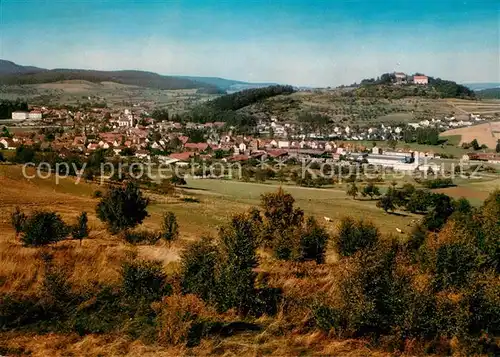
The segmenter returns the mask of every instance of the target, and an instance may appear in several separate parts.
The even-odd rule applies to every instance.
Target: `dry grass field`
[[[461,137],[460,144],[465,143],[469,143],[476,138],[480,145],[484,144],[488,146],[489,149],[494,149],[497,143],[500,138],[500,122],[490,122],[487,123],[476,125],[469,127],[460,128],[456,129],[452,129],[440,134],[443,137],[460,135]]]
[[[181,239],[170,247],[160,243],[155,246],[132,246],[109,234],[95,216],[96,199],[92,198],[92,193],[102,187],[85,183],[75,184],[74,179],[63,179],[58,186],[52,179],[24,179],[18,166],[0,165],[0,180],[2,187],[0,191],[0,293],[31,293],[39,289],[43,276],[43,268],[40,257],[42,250],[53,254],[55,263],[69,273],[69,281],[75,290],[84,289],[88,284],[101,283],[116,283],[120,278],[120,268],[123,261],[132,256],[163,261],[166,271],[176,271],[180,251],[190,241],[197,239],[204,234],[215,235],[217,228],[233,214],[258,204],[260,194],[276,190],[275,186],[233,182],[197,181],[189,182],[190,189],[186,189],[176,198],[151,195],[152,203],[148,208],[150,215],[143,224],[148,228],[159,229],[161,215],[167,210],[175,211],[180,224]],[[181,347],[165,348],[133,341],[123,336],[93,335],[86,336],[49,334],[45,335],[35,335],[24,333],[0,333],[0,353],[27,351],[33,356],[65,356],[69,355],[88,356],[106,355],[155,356],[224,354],[229,355],[295,355],[307,353],[354,356],[388,356],[390,355],[372,350],[359,340],[334,341],[319,333],[301,333],[295,336],[285,335],[277,338],[273,331],[286,321],[279,318],[260,321],[266,329],[258,332],[247,332],[223,339],[206,340],[192,350]],[[81,211],[88,211],[91,236],[80,246],[77,241],[66,240],[42,249],[22,247],[10,225],[10,213],[19,205],[24,211],[43,210],[57,211],[67,223],[73,222]],[[324,214],[335,219],[349,213],[387,222],[380,226],[389,233],[397,225],[403,225],[408,217],[388,216],[377,210],[372,202],[359,202],[347,199],[342,191],[330,190],[315,190],[289,187],[289,191],[296,197],[299,206],[321,219]],[[300,279],[291,271],[293,264],[277,263],[266,260],[266,253],[262,252],[261,268],[271,273],[276,284],[287,286],[291,293],[305,293],[309,290],[300,291],[299,287],[323,285],[332,272],[328,266],[309,265],[310,273],[314,272],[315,278]],[[200,203],[184,203],[179,198],[186,194],[199,199]]]
[[[39,289],[43,278],[43,268],[39,254],[45,250],[53,254],[55,263],[69,273],[68,280],[76,291],[95,283],[110,284],[119,282],[121,264],[131,257],[161,260],[166,272],[177,272],[180,252],[191,242],[205,235],[215,235],[219,227],[232,215],[259,204],[260,194],[277,190],[278,185],[208,180],[188,180],[188,186],[179,190],[175,197],[150,194],[151,203],[148,207],[149,216],[142,225],[150,229],[159,229],[161,216],[166,211],[173,211],[177,216],[180,227],[180,239],[170,247],[161,242],[153,246],[127,244],[118,237],[110,235],[94,213],[98,199],[92,198],[93,192],[103,187],[82,182],[76,186],[73,179],[62,179],[58,186],[53,179],[24,179],[19,166],[0,164],[0,293],[30,293]],[[244,331],[225,338],[216,337],[204,339],[199,346],[188,348],[183,345],[168,347],[142,343],[122,335],[100,335],[52,334],[36,335],[20,332],[0,332],[0,354],[16,354],[37,356],[155,356],[200,355],[249,356],[272,355],[278,356],[301,355],[366,356],[390,356],[392,354],[378,351],[362,340],[337,340],[308,328],[309,310],[302,306],[293,318],[280,313],[275,318],[261,317],[256,322],[263,328],[257,331]],[[396,234],[395,228],[409,229],[408,224],[417,216],[389,215],[375,207],[375,202],[348,199],[343,188],[315,189],[287,186],[286,190],[294,196],[297,205],[309,215],[313,215],[333,233],[337,220],[346,215],[373,220],[384,234]],[[71,224],[82,210],[88,212],[91,235],[81,246],[77,241],[66,240],[45,248],[23,248],[10,225],[10,214],[17,205],[27,212],[44,209],[55,211]],[[281,287],[286,295],[301,299],[311,294],[331,289],[331,282],[336,279],[336,257],[330,248],[327,253],[327,264],[280,262],[270,258],[268,252],[260,251],[259,271],[268,274],[269,285]],[[199,202],[185,202],[181,199],[186,196],[197,198]],[[333,219],[329,224],[323,220],[324,215]]]

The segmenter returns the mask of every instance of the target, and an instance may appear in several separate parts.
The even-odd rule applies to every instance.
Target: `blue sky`
[[[136,0],[0,0],[0,58],[48,68],[140,69],[167,74],[213,76],[259,82],[277,82],[298,85],[324,86],[346,84],[389,71],[419,72],[463,82],[483,82],[500,81],[500,2],[496,0],[311,0],[307,1],[289,0],[160,1]]]

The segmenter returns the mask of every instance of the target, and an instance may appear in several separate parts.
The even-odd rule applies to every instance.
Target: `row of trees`
[[[404,129],[403,134],[403,139],[405,143],[411,143],[415,142],[419,144],[436,145],[440,144],[439,133],[439,129],[431,127],[427,128],[417,128],[415,129],[409,126]]]
[[[43,211],[36,211],[28,216],[17,207],[11,215],[11,223],[16,232],[16,236],[19,236],[24,245],[29,246],[40,246],[60,241],[66,239],[70,234],[73,239],[80,240],[80,245],[83,239],[88,237],[89,233],[87,213],[83,212],[78,216],[75,225],[70,225],[66,224],[59,215],[53,212]]]
[[[10,119],[12,115],[12,112],[17,111],[28,111],[28,104],[27,102],[20,99],[18,99],[14,101],[6,100],[0,100],[0,120],[3,119]]]
[[[208,106],[220,111],[234,111],[271,97],[283,94],[290,94],[295,91],[292,86],[284,85],[275,85],[263,88],[249,89],[220,97],[208,102]]]

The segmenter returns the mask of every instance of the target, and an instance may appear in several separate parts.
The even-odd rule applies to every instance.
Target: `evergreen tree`
[[[148,199],[143,197],[142,193],[136,185],[132,183],[128,183],[125,187],[114,187],[110,188],[104,197],[102,197],[96,208],[96,212],[99,219],[107,224],[110,232],[115,233],[134,227],[141,223],[148,215],[146,208],[149,203]]]
[[[179,235],[179,228],[175,214],[172,212],[166,212],[163,218],[162,227],[162,236],[169,244],[173,241],[177,239]]]
[[[80,245],[81,245],[83,239],[88,237],[89,233],[88,224],[88,219],[87,214],[86,212],[82,212],[78,218],[76,225],[72,227],[72,235],[73,239],[77,239],[80,240]]]
[[[358,188],[354,182],[349,186],[348,187],[347,192],[346,192],[348,196],[352,196],[354,200],[356,198],[359,192]]]
[[[26,214],[24,214],[19,207],[18,205],[15,210],[11,215],[11,222],[13,227],[14,227],[16,234],[16,239],[22,231],[26,222],[27,218]]]

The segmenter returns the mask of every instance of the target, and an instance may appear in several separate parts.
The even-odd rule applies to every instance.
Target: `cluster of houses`
[[[408,123],[408,126],[415,128],[437,127],[442,130],[447,130],[453,128],[457,128],[470,126],[478,123],[482,121],[486,120],[479,115],[471,114],[469,115],[464,115],[460,117],[451,116],[449,117],[445,116],[443,120],[439,119],[423,120],[419,122]]]
[[[42,149],[50,148],[64,156],[73,153],[89,155],[95,150],[102,149],[112,151],[116,155],[134,155],[137,159],[146,160],[156,159],[160,161],[171,163],[186,164],[194,157],[210,159],[222,159],[226,161],[244,161],[269,157],[284,159],[291,158],[299,159],[364,160],[371,164],[386,166],[401,170],[413,170],[423,164],[419,161],[424,157],[433,158],[433,153],[417,154],[409,152],[383,152],[378,148],[368,149],[356,142],[363,140],[387,140],[391,138],[401,138],[405,129],[399,126],[389,126],[381,125],[364,128],[345,126],[332,128],[331,133],[326,134],[322,133],[292,134],[297,124],[280,122],[276,117],[272,117],[270,122],[259,122],[258,132],[262,132],[272,130],[274,134],[271,138],[265,139],[248,135],[233,135],[231,128],[227,128],[224,122],[200,123],[181,123],[170,121],[156,121],[145,112],[139,109],[115,111],[105,108],[93,109],[88,113],[74,112],[65,109],[56,111],[45,108],[31,111],[42,119],[42,111],[53,117],[72,121],[74,126],[63,134],[55,136],[52,141],[46,141],[45,135],[29,133],[19,133],[12,138],[0,137],[0,148],[14,150],[21,145],[31,146],[38,143]],[[455,116],[443,120],[437,119],[426,120],[408,124],[414,128],[425,127],[435,127],[444,128],[456,122]],[[204,130],[204,142],[189,137],[190,129]],[[458,122],[465,126],[470,122],[484,120],[477,116],[471,115],[468,122]]]

